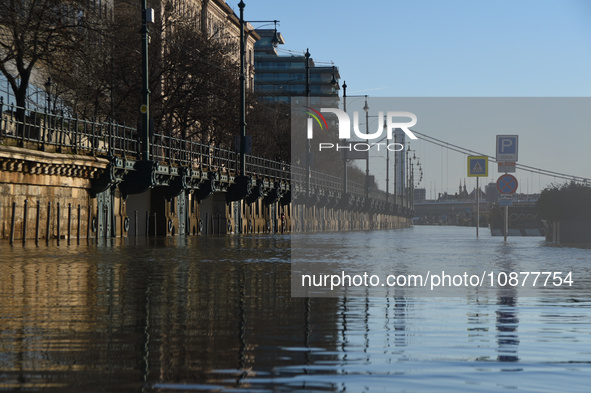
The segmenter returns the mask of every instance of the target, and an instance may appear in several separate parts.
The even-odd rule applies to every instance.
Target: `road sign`
[[[518,182],[516,178],[512,175],[508,174],[504,174],[499,177],[497,181],[497,188],[501,194],[512,194],[516,192],[518,186]]]
[[[467,177],[488,177],[488,156],[468,156],[468,162],[467,160],[468,166],[467,165],[468,171]]]
[[[518,135],[496,135],[496,161],[518,161]]]
[[[500,194],[499,197],[499,206],[502,207],[506,207],[504,206],[511,207],[512,205],[513,199],[513,195],[511,194]]]
[[[509,162],[498,162],[498,172],[501,173],[514,173],[516,170],[515,162],[507,161]]]

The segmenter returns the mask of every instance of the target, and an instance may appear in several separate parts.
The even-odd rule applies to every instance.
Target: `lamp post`
[[[388,206],[389,198],[389,150],[386,146],[386,206]],[[383,124],[384,133],[386,133],[387,125],[386,119],[384,119],[384,126]],[[386,141],[387,146],[388,145],[388,141]]]
[[[368,148],[366,160],[366,197],[368,200],[369,196],[369,156],[370,156],[369,152],[369,148]],[[367,101],[367,94],[365,97],[365,104],[363,108],[365,112],[366,118],[366,135],[369,135],[369,107]],[[369,147],[369,139],[366,139],[366,142]]]
[[[240,86],[240,115],[239,126],[240,166],[239,171],[242,176],[246,176],[246,157],[245,157],[247,145],[246,128],[246,59],[245,36],[245,32],[244,27],[245,23],[275,23],[275,34],[271,41],[274,46],[279,43],[277,36],[276,25],[279,20],[249,21],[244,21],[244,12],[245,4],[243,0],[241,0],[238,5],[240,12],[239,11],[240,34],[240,72],[239,76]]]
[[[143,126],[142,141],[142,160],[147,161],[150,159],[150,139],[149,135],[150,131],[150,99],[148,64],[148,50],[149,36],[148,23],[153,22],[153,9],[147,7],[147,0],[142,0],[142,6],[141,10],[142,14],[142,27],[141,31],[142,39],[142,104],[139,111],[142,113]]]
[[[310,96],[311,92],[310,83],[310,70],[309,63],[310,55],[308,47],[305,54],[305,86],[306,106],[309,107],[310,105]],[[307,139],[306,160],[306,198],[310,198],[310,192],[311,160],[311,146],[310,141],[311,140]]]
[[[245,73],[245,54],[244,31],[244,13],[245,3],[241,0],[238,5],[240,10],[240,74],[239,78],[240,82],[240,118],[239,122],[240,142],[240,174],[244,176],[246,167],[245,159],[246,141],[246,126],[245,109],[246,101],[245,92],[246,88]]]
[[[346,196],[347,190],[347,151],[345,148],[343,151],[343,197]],[[344,111],[346,112],[347,105],[346,104],[346,100],[347,96],[346,92],[347,86],[345,81],[344,81],[342,86],[343,90],[343,99]],[[342,142],[346,142],[345,138]]]
[[[410,143],[407,150],[407,160],[409,167],[407,175],[407,188],[408,186],[407,197],[408,201],[407,204],[409,208],[414,210],[414,204],[415,200],[414,193],[415,188],[414,177],[414,170],[416,166],[419,170],[420,177],[416,184],[417,186],[422,180],[422,169],[419,158],[416,157],[416,151],[410,149]],[[410,152],[413,152],[413,156],[410,158]]]
[[[369,109],[367,105],[367,95],[347,95],[347,86],[345,80],[342,86],[343,90],[343,109],[346,114],[347,110],[347,97],[365,97],[365,107],[362,109],[366,110],[366,116]],[[346,195],[347,191],[347,179],[348,175],[347,162],[347,149],[343,149],[343,195]],[[343,138],[343,145],[345,145],[347,141]],[[333,76],[334,84],[337,80],[334,80],[334,73]],[[366,133],[368,133],[368,128],[366,128]],[[366,118],[366,125],[367,123],[367,116]],[[369,157],[369,150],[368,155]]]
[[[409,209],[411,196],[410,192],[411,186],[411,167],[412,159],[410,155],[410,151],[414,152],[415,151],[410,149],[410,141],[407,146],[406,155],[406,172],[405,170],[406,186],[404,192],[405,201],[403,201],[403,205]]]

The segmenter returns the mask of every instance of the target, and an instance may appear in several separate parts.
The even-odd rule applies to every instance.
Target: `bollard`
[[[40,205],[40,201],[38,199],[37,203],[36,220],[35,238],[35,242],[36,246],[38,246],[39,234],[40,216],[40,209],[41,209]]]
[[[90,240],[91,236],[90,237],[91,227],[91,207],[89,204],[88,208],[87,217],[87,244],[90,244]]]
[[[24,247],[26,245],[27,227],[27,215],[28,205],[28,201],[26,198],[24,202],[23,219],[23,232],[22,241]]]
[[[157,216],[155,211],[154,216],[154,235],[156,238],[157,234]]]
[[[146,230],[145,234],[147,238],[149,235],[149,211],[146,211]]]
[[[80,243],[80,239],[81,223],[81,206],[82,205],[78,204],[77,211],[77,245],[81,244]]]
[[[111,237],[111,235],[109,232],[109,228],[111,220],[111,219],[108,206],[105,204],[103,207],[105,221],[104,230],[104,238],[106,239]],[[111,227],[111,232],[113,228],[114,227]]]
[[[12,207],[11,227],[10,234],[10,245],[12,246],[14,242],[14,238],[15,222],[16,206],[16,202],[13,202]]]
[[[134,213],[134,236],[137,237],[138,235],[138,221],[137,210],[135,210]]]
[[[61,215],[60,208],[60,204],[61,203],[57,202],[57,209],[56,213],[57,217],[56,216],[57,222],[57,244],[59,247],[60,243],[60,238],[61,234],[60,227],[60,219]]]
[[[48,202],[47,220],[46,227],[46,245],[49,245],[50,237],[50,233],[51,215],[51,202]]]
[[[100,205],[98,205],[97,208],[96,215],[93,220],[96,224],[95,225],[94,224],[92,229],[94,230],[95,234],[95,241],[98,246],[99,235],[100,221]]]
[[[67,233],[67,244],[70,245],[71,231],[71,203],[68,203],[68,214]]]

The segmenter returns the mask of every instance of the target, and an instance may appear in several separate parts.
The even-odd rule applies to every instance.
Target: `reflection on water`
[[[591,304],[588,298],[564,299],[545,297],[519,298],[518,292],[459,298],[412,298],[392,288],[386,297],[292,298],[290,292],[289,236],[237,237],[206,237],[120,244],[50,248],[0,246],[0,388],[11,390],[43,389],[64,392],[130,392],[227,391],[262,392],[463,391],[587,391],[587,377],[591,360]],[[520,245],[515,243],[515,250],[497,254],[508,270],[520,267]],[[471,236],[460,228],[439,227],[420,231],[454,231],[453,236]],[[571,256],[591,262],[586,250],[573,252]],[[555,249],[563,257],[565,250]]]

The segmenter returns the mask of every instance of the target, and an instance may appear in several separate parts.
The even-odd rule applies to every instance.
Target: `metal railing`
[[[141,144],[137,129],[107,121],[88,120],[66,115],[34,111],[0,102],[0,144],[9,144],[36,150],[109,157],[117,156],[122,158],[139,160],[141,156]],[[162,164],[202,170],[235,173],[239,173],[239,154],[234,151],[162,134],[154,134],[151,143],[151,157]],[[246,173],[267,177],[273,181],[296,182],[305,187],[307,169],[251,155],[246,155]],[[311,169],[310,174],[310,186],[339,192],[343,189],[342,178]],[[353,195],[364,196],[366,191],[363,185],[348,180],[346,189]],[[371,189],[370,196],[380,200],[386,200],[385,191]]]

